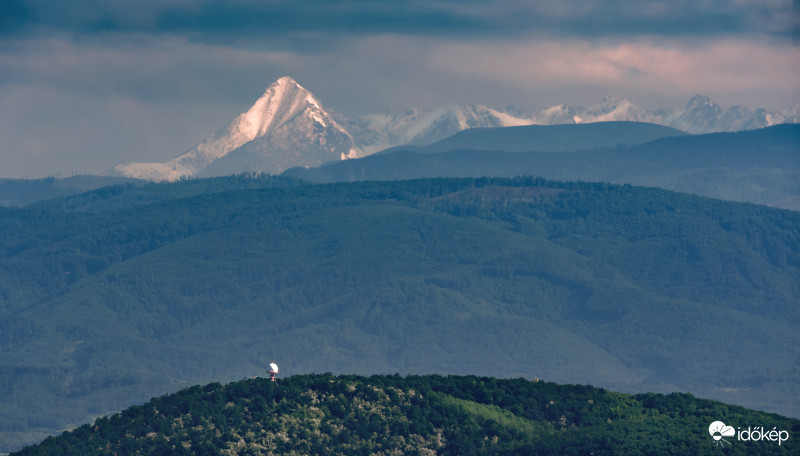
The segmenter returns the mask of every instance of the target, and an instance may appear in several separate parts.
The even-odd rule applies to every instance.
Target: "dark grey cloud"
[[[127,2],[123,1],[80,1],[68,3],[49,0],[9,0],[3,11],[9,25],[4,28],[5,32],[28,33],[49,30],[85,34],[112,32],[127,32],[178,34],[191,36],[203,40],[229,40],[309,35],[360,35],[377,33],[430,34],[475,32],[480,33],[490,25],[478,15],[462,13],[462,2],[410,1],[328,1],[324,0],[284,1],[231,1],[201,0],[190,2],[176,0]]]
[[[623,37],[634,35],[696,36],[746,34],[759,34],[777,37],[791,37],[793,25],[791,0],[745,0],[733,2],[726,0],[567,0],[547,2],[513,0],[498,2],[452,0],[353,0],[341,1],[319,0],[285,1],[158,0],[126,1],[91,0],[67,2],[56,0],[4,0],[2,29],[4,33],[40,33],[44,30],[61,31],[79,34],[120,33],[176,34],[205,42],[241,42],[269,40],[275,45],[302,46],[313,41],[315,49],[321,39],[328,41],[344,37],[389,33],[403,35],[441,36],[461,39],[518,36],[534,34],[591,37]]]

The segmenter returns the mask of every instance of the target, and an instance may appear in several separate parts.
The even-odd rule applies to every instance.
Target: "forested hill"
[[[506,380],[471,376],[366,376],[296,375],[275,383],[261,377],[223,385],[218,383],[192,387],[136,406],[19,451],[15,456],[64,455],[299,455],[478,455],[513,454],[536,455],[782,455],[797,454],[798,420],[701,399],[685,394],[623,394],[588,386],[565,385],[521,379]],[[708,429],[719,420],[736,429],[756,427],[777,433],[778,439],[741,441],[737,434],[716,442]]]
[[[287,375],[314,372],[366,374],[476,374],[588,384],[626,392],[683,392],[789,416],[799,417],[797,351],[800,340],[800,212],[732,203],[656,189],[605,184],[556,182],[530,177],[511,179],[445,179],[305,185],[297,180],[239,176],[234,178],[113,187],[21,208],[0,208],[0,452],[18,448],[96,417],[193,384],[233,380],[263,372],[264,363],[278,359]]]

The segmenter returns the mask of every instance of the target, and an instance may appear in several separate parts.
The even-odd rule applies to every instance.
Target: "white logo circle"
[[[709,433],[714,440],[716,445],[720,445],[724,447],[724,443],[730,444],[729,441],[724,439],[724,437],[731,437],[735,435],[735,429],[731,426],[727,426],[721,421],[715,421],[710,424],[708,429]]]

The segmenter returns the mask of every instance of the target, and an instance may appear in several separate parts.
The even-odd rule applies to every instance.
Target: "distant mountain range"
[[[784,112],[770,112],[760,108],[755,111],[739,106],[724,111],[707,96],[695,95],[683,109],[646,110],[621,97],[606,97],[601,104],[586,108],[560,105],[540,111],[512,106],[501,109],[495,109],[480,105],[453,103],[433,110],[411,109],[401,113],[378,113],[355,118],[348,118],[325,109],[316,97],[290,77],[283,77],[271,84],[250,109],[238,116],[228,125],[176,158],[164,163],[130,163],[119,165],[112,171],[115,175],[159,181],[171,181],[190,176],[204,177],[228,175],[243,172],[263,172],[277,174],[289,168],[317,166],[329,161],[361,157],[394,147],[410,145],[426,146],[470,128],[568,124],[619,121],[645,122],[671,127],[686,133],[702,133],[756,129],[778,124],[800,122],[800,105]]]
[[[398,146],[359,159],[322,161],[320,157],[284,171],[282,175],[318,182],[350,182],[360,180],[390,180],[435,177],[509,177],[528,175],[563,181],[575,180],[652,186],[726,200],[753,203],[800,211],[800,152],[797,141],[800,136],[800,124],[784,124],[755,130],[689,135],[673,128],[650,123],[626,121],[610,121],[582,124],[541,125],[489,128],[471,128],[426,146]],[[39,201],[78,193],[103,186],[138,180],[119,177],[77,176],[71,178],[31,180],[0,179],[0,206],[21,206]],[[236,162],[246,168],[253,163],[267,164],[269,156],[259,158],[258,146],[275,141],[263,137],[208,163],[196,176],[210,175],[215,170],[223,174],[234,174]],[[182,162],[180,158],[169,163],[143,165],[139,170],[174,172],[170,165]],[[351,149],[359,156],[364,150]]]

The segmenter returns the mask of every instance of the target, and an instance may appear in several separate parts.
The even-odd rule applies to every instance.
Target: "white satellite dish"
[[[273,363],[269,363],[269,368],[270,370],[268,372],[270,376],[270,380],[273,382],[277,382],[276,377],[279,371],[277,364]]]

